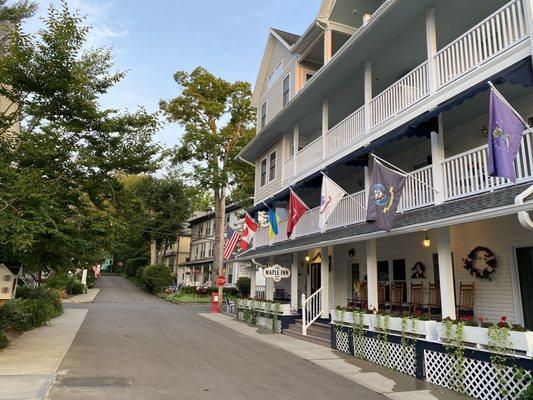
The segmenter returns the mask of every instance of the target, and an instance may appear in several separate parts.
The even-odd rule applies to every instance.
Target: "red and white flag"
[[[241,233],[232,229],[231,227],[228,227],[226,234],[226,237],[224,251],[224,260],[228,260],[231,259],[236,245],[238,241],[239,241],[241,237]]]
[[[295,192],[294,193],[291,188],[290,192],[289,209],[289,217],[287,223],[287,237],[290,238],[295,227],[305,212],[309,210],[309,208],[299,197]]]
[[[247,250],[252,240],[255,233],[259,228],[257,224],[251,216],[247,212],[244,217],[244,226],[241,233],[241,238],[240,245],[242,250],[245,251]]]

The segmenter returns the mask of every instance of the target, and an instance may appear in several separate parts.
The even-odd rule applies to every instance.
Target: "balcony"
[[[441,167],[444,186],[443,200],[448,201],[489,191],[512,185],[507,179],[489,177],[487,163],[487,144],[447,158],[442,161]],[[409,173],[406,182],[398,211],[402,213],[434,204],[433,177],[433,166],[430,165]],[[367,196],[364,190],[343,198],[334,211],[328,222],[327,230],[330,230],[364,222],[366,215],[366,202]],[[523,138],[520,151],[515,161],[515,168],[518,183],[529,181],[533,180],[533,136],[532,132],[527,132]],[[318,206],[306,212],[297,225],[293,234],[293,238],[318,233]],[[260,228],[256,233],[254,247],[260,247],[270,245],[287,240],[286,233],[286,220],[279,225],[279,233],[271,243],[268,238],[268,226]]]
[[[422,107],[433,99],[438,98],[437,104],[448,99],[453,95],[449,89],[453,83],[487,64],[488,61],[501,57],[502,62],[507,58],[505,52],[526,41],[528,37],[524,0],[513,0],[440,50],[432,57],[424,62],[355,111],[324,134],[325,151],[322,155],[321,136],[296,154],[296,168],[292,157],[285,161],[283,186],[286,187],[310,172],[326,166],[343,155],[356,150],[368,142],[390,131],[391,127],[387,122],[394,124],[402,118],[410,118],[428,110]],[[472,74],[468,77],[476,79],[476,74]]]

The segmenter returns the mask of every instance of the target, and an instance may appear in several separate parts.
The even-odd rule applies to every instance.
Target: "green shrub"
[[[135,274],[135,278],[142,281],[142,275],[145,268],[145,266],[141,267],[139,267],[136,272]]]
[[[135,277],[138,268],[141,267],[148,265],[149,263],[148,259],[147,259],[143,257],[138,257],[136,258],[131,258],[127,260],[126,261],[124,267],[125,272],[128,277]]]
[[[96,282],[96,277],[94,272],[92,269],[88,269],[87,276],[87,280],[86,280],[88,289],[93,287],[95,282]]]
[[[2,331],[0,331],[0,349],[6,348],[9,343],[9,340],[6,334]]]
[[[34,327],[34,319],[31,313],[32,309],[30,303],[34,300],[24,299],[12,299],[5,303],[0,309],[0,325],[4,328],[13,328],[23,332],[31,329]]]
[[[67,288],[67,293],[71,295],[75,295],[82,294],[86,293],[86,288],[84,284],[79,281],[75,280],[76,281],[71,282]]]
[[[171,270],[165,265],[151,265],[146,267],[145,267],[142,273],[142,279],[143,283],[146,287],[151,293],[160,293],[162,290],[170,285],[172,281]]]
[[[23,290],[19,291],[19,287],[17,290],[16,295],[17,298],[28,299],[41,299],[51,304],[54,309],[56,314],[58,315],[63,311],[61,300],[60,291],[55,289],[50,289],[43,287],[30,288],[23,286]]]
[[[74,277],[64,273],[57,273],[47,278],[44,282],[44,287],[60,290],[67,290],[68,286],[72,284],[75,280]]]
[[[521,393],[520,397],[517,399],[522,400],[533,400],[533,383],[530,383],[528,387],[525,391]]]
[[[209,304],[211,301],[211,296],[188,294],[178,293],[180,294],[173,294],[165,295],[165,299],[172,302],[179,304]]]
[[[247,277],[240,277],[237,281],[235,285],[236,288],[238,292],[241,297],[248,297],[250,293],[251,283],[251,279]]]

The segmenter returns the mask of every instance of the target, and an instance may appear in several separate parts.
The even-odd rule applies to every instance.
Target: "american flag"
[[[231,258],[233,254],[236,245],[239,241],[241,237],[241,234],[230,227],[229,226],[226,233],[226,237],[224,251],[224,259],[227,260]]]

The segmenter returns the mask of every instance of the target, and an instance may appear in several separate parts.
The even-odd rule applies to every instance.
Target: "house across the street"
[[[22,273],[22,264],[19,262],[12,262],[0,261],[0,305],[15,297],[18,280]]]

